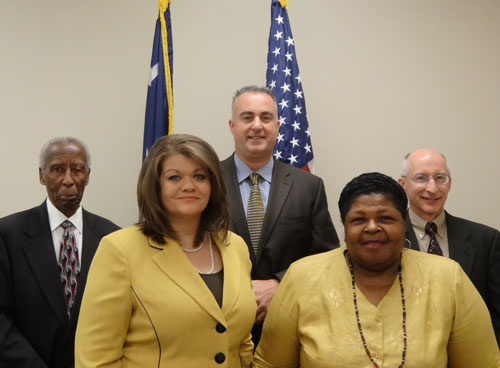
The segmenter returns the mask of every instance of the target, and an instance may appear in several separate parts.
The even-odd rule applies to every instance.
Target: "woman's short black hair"
[[[404,220],[406,219],[408,208],[408,200],[405,192],[402,186],[396,181],[390,177],[384,174],[376,172],[372,172],[362,174],[352,179],[342,190],[338,203],[342,223],[345,222],[346,215],[355,199],[361,195],[378,194],[382,194],[392,201],[395,207],[401,214]]]

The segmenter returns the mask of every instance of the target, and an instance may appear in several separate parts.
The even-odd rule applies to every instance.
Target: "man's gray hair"
[[[414,152],[410,152],[405,155],[403,160],[401,164],[401,177],[406,177],[408,174],[410,170],[410,166],[408,160],[409,156]],[[447,160],[444,154],[440,153],[439,153],[442,157],[444,159],[448,175],[450,175],[450,171],[447,164]]]
[[[276,98],[274,94],[271,89],[266,87],[254,85],[250,85],[248,86],[244,86],[236,91],[234,95],[233,96],[231,108],[231,113],[235,112],[234,111],[234,107],[235,103],[239,96],[243,95],[242,94],[250,92],[251,93],[261,93],[266,94],[272,98],[276,107],[276,111],[278,111],[277,106]]]
[[[89,150],[86,144],[81,140],[77,138],[73,137],[57,137],[51,139],[44,144],[40,152],[39,159],[39,168],[44,170],[46,163],[46,157],[48,149],[52,146],[58,144],[68,144],[73,143],[79,145],[84,149],[86,156],[86,163],[89,170],[91,166],[91,159]]]

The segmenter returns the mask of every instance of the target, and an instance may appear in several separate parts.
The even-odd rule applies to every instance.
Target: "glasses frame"
[[[433,176],[429,176],[421,174],[418,174],[426,178],[425,182],[420,181],[413,176],[414,177],[408,176],[401,176],[408,179],[419,185],[423,186],[429,184],[430,180],[432,179],[436,185],[441,186],[447,185],[450,183],[451,179],[450,175],[446,174],[437,174]],[[439,183],[435,178],[439,176],[447,178],[445,183]]]

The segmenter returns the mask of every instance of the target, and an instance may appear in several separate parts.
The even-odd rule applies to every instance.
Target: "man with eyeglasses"
[[[490,312],[497,340],[500,346],[500,235],[499,231],[488,226],[453,216],[443,209],[452,183],[445,156],[431,149],[425,148],[413,152],[406,155],[401,165],[401,176],[398,180],[405,190],[409,199],[410,206],[407,224],[406,236],[410,243],[411,248],[422,251],[448,257],[458,262],[469,277],[482,296]]]

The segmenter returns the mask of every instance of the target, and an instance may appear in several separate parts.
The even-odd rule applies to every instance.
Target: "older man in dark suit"
[[[252,284],[256,297],[257,305],[256,328],[252,331],[255,343],[260,336],[260,324],[266,315],[268,306],[281,279],[291,263],[305,256],[333,249],[338,246],[338,238],[329,213],[323,181],[318,177],[289,165],[274,160],[272,156],[279,128],[276,101],[272,91],[264,87],[248,86],[237,91],[233,99],[232,114],[229,126],[235,140],[235,153],[222,162],[223,175],[226,187],[230,212],[232,219],[232,230],[244,238],[249,248],[253,266],[252,271]]]
[[[90,157],[85,144],[76,138],[54,138],[46,144],[40,154],[39,176],[41,184],[45,185],[48,197],[41,205],[0,219],[0,367],[5,368],[65,368],[74,366],[74,337],[82,295],[91,261],[101,238],[120,228],[108,220],[84,210],[80,205],[90,172]]]
[[[407,224],[406,238],[411,242],[411,248],[448,257],[458,262],[482,296],[490,312],[497,340],[500,344],[500,235],[499,231],[488,226],[450,215],[444,208],[448,193],[451,187],[451,178],[445,156],[431,149],[425,148],[413,152],[406,155],[403,161],[399,182],[404,188],[409,198],[410,208]]]

